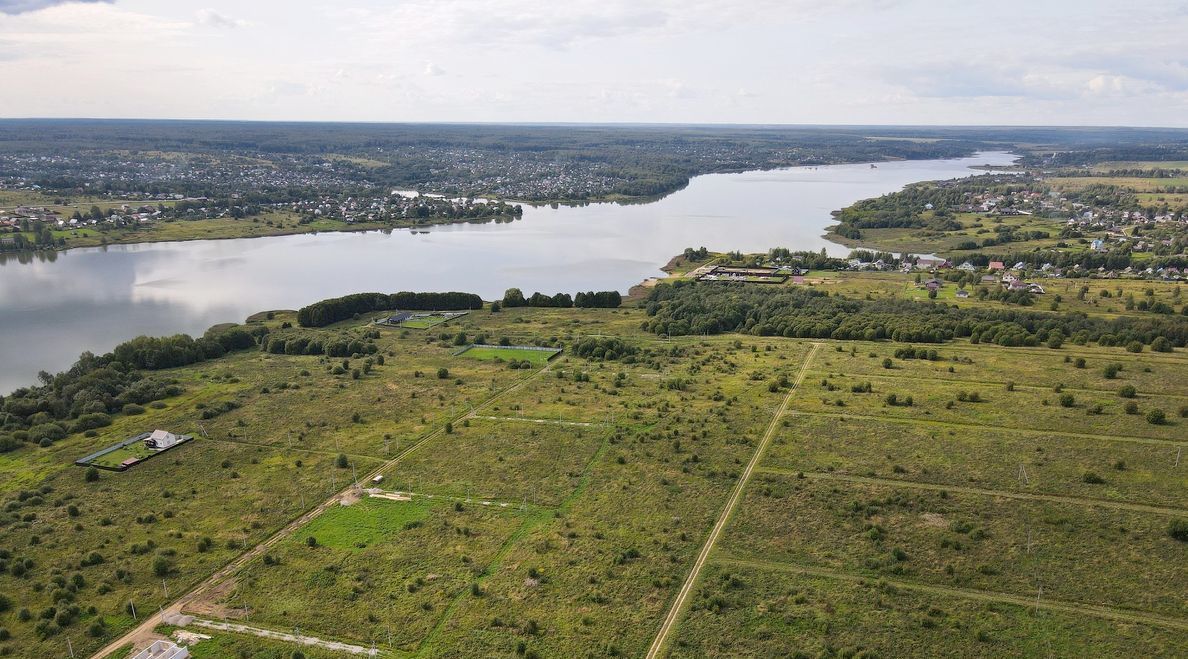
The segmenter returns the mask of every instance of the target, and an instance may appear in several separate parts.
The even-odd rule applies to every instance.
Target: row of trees
[[[351,318],[357,314],[393,309],[423,311],[460,310],[481,309],[484,305],[482,300],[477,294],[457,292],[431,293],[398,292],[393,294],[377,293],[361,293],[323,300],[301,308],[298,312],[298,323],[305,327],[322,327]]]
[[[848,299],[805,288],[774,290],[755,285],[729,284],[698,286],[685,281],[656,286],[649,295],[643,328],[658,334],[679,335],[737,332],[759,335],[850,340],[890,340],[907,342],[938,343],[960,337],[1003,345],[1038,345],[1048,342],[1056,333],[1078,344],[1093,341],[1104,345],[1153,344],[1158,340],[1161,350],[1188,345],[1188,318],[1164,315],[1107,319],[1077,314],[1054,314],[1015,310],[968,308],[903,300],[868,300]]]
[[[521,307],[584,308],[616,308],[621,305],[622,297],[618,291],[578,292],[575,297],[563,292],[551,296],[536,292],[531,297],[525,298],[523,292],[517,288],[508,288],[499,304],[505,308]]]

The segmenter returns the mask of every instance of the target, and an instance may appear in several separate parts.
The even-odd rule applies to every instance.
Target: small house
[[[157,429],[152,432],[144,441],[146,447],[151,449],[162,450],[170,448],[180,442],[180,438],[176,435],[165,430]]]

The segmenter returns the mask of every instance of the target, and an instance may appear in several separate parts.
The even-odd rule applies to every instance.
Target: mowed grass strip
[[[843,483],[768,473],[757,475],[724,540],[725,548],[742,558],[779,561],[873,577],[885,576],[926,583],[1059,599],[1188,619],[1188,602],[1184,601],[1182,583],[1188,575],[1188,544],[1168,534],[1170,520],[1166,515],[1045,501],[1028,501],[975,494],[924,490],[880,484]]]
[[[778,657],[836,655],[897,657],[926,656],[996,657],[1007,656],[1177,656],[1188,652],[1188,635],[1178,630],[1018,605],[926,592],[876,579],[845,580],[777,569],[718,556],[706,567],[691,604],[667,656],[675,658]]]

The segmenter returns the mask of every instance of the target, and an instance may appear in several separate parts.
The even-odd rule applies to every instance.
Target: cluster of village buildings
[[[408,219],[477,219],[495,217],[515,217],[523,213],[520,206],[479,198],[449,198],[439,195],[422,195],[414,192],[392,191],[389,195],[375,196],[349,196],[345,198],[325,195],[312,199],[274,205],[275,209],[290,211],[306,217],[336,219],[349,223],[369,223]]]
[[[1124,246],[1134,253],[1151,251],[1160,245],[1171,246],[1175,235],[1182,234],[1188,226],[1188,211],[1161,211],[1151,208],[1140,210],[1129,210],[1086,204],[1056,190],[1039,190],[1030,189],[1021,191],[972,193],[966,202],[955,209],[959,212],[982,213],[1006,216],[1036,214],[1053,218],[1063,218],[1066,230],[1074,235],[1091,234],[1099,236],[1090,241],[1090,248],[1097,252],[1107,252]],[[1135,236],[1135,229],[1140,229],[1143,235]]]
[[[111,152],[93,154],[84,152],[70,155],[52,155],[0,154],[0,170],[10,174],[0,177],[0,189],[40,190],[42,182],[76,182],[80,192],[101,192],[117,198],[159,201],[176,197],[175,192],[187,192],[180,196],[216,195],[221,196],[245,190],[299,188],[338,189],[366,184],[351,173],[328,167],[311,166],[307,160],[294,156],[227,157],[187,156],[166,157],[141,154],[127,157]]]

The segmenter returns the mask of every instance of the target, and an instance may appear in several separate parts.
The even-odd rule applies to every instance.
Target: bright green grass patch
[[[310,522],[307,526],[296,534],[301,540],[313,536],[319,544],[338,549],[360,549],[370,545],[378,540],[400,532],[424,519],[428,513],[431,503],[427,498],[403,502],[379,499],[365,498],[352,505],[333,507]]]
[[[463,351],[459,355],[467,358],[485,361],[516,361],[520,362],[527,361],[538,367],[542,366],[548,362],[550,358],[559,353],[560,349],[539,350],[511,347],[475,345]]]

